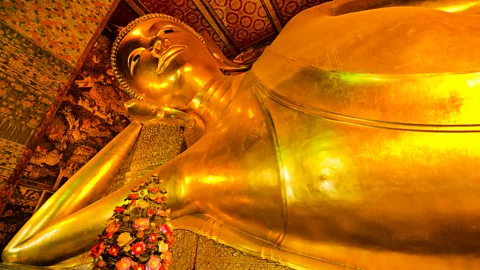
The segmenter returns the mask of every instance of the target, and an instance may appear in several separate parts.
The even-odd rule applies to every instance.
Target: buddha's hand
[[[177,109],[167,108],[158,107],[150,103],[143,100],[136,99],[132,99],[124,104],[131,118],[141,123],[152,121],[158,121],[171,123],[186,127],[193,127],[195,123],[195,118],[187,113]]]
[[[157,118],[163,118],[163,109],[142,100],[136,99],[132,99],[124,104],[127,110],[129,115],[132,119],[142,123],[147,122],[153,120]]]

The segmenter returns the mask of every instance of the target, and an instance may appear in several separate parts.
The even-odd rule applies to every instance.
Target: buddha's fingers
[[[88,250],[93,246],[96,236],[101,233],[105,226],[105,222],[112,216],[114,207],[123,204],[130,191],[130,187],[125,187],[87,207],[72,214],[54,223],[19,245],[13,246],[11,241],[2,254],[2,258],[4,262],[8,262],[32,265],[50,265],[72,257],[82,253]]]
[[[121,167],[124,161],[128,156],[135,143],[141,128],[141,124],[137,122],[133,122],[119,134],[62,186],[29,220],[8,244],[7,248],[14,248],[21,245],[41,231],[50,225],[91,204],[99,199],[103,196],[111,181]],[[111,212],[111,208],[106,210]]]

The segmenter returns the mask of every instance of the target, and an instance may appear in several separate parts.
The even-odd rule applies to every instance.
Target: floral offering
[[[172,255],[171,250],[173,243],[172,229],[169,217],[171,210],[167,209],[166,202],[167,198],[165,189],[161,189],[153,186],[162,182],[155,174],[149,180],[140,182],[139,186],[133,187],[132,192],[125,201],[124,205],[118,206],[113,210],[114,214],[106,223],[106,227],[102,234],[97,237],[96,243],[91,250],[91,255],[94,259],[94,269],[143,270],[159,270],[168,269],[172,261]]]

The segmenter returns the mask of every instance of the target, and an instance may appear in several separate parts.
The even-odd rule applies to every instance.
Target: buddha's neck
[[[190,104],[190,110],[192,111],[202,118],[206,127],[210,126],[214,122],[215,122],[236,94],[245,78],[245,73],[240,75],[230,76],[224,76],[213,78],[206,83],[203,88],[195,97]]]

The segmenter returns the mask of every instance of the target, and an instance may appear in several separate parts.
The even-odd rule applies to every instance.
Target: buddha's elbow
[[[3,250],[1,255],[2,259],[3,262],[10,263],[19,263],[18,257],[18,253],[14,247],[10,245],[6,245],[8,246]]]

